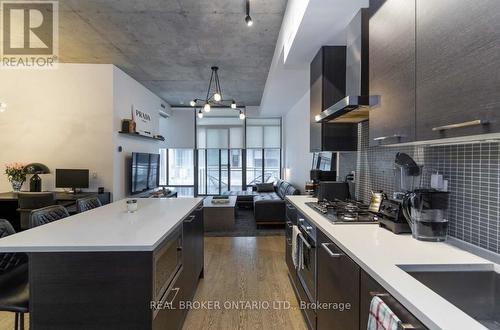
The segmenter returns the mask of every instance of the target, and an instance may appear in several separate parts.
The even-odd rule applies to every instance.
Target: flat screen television
[[[78,189],[89,188],[89,169],[56,169],[55,176],[55,184],[56,188],[71,188],[75,191]]]
[[[131,170],[131,194],[136,194],[154,189],[159,186],[159,178],[160,158],[160,154],[138,153],[132,153]]]

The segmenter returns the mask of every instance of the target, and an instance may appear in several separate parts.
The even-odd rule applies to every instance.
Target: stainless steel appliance
[[[304,218],[298,218],[298,225],[300,232],[298,236],[301,253],[299,253],[302,258],[297,269],[298,278],[310,302],[316,302],[316,243],[317,239],[316,232],[316,227],[310,222]]]
[[[447,236],[448,221],[445,217],[448,206],[449,193],[430,189],[420,189],[409,193],[404,197],[402,209],[404,215],[410,224],[413,237],[419,240],[428,241],[445,241]]]
[[[411,229],[406,219],[403,214],[402,207],[401,203],[397,201],[389,199],[384,199],[381,203],[379,211],[375,218],[379,221],[379,226],[389,230],[396,234],[411,233]]]
[[[356,201],[348,200],[343,201],[336,199],[331,201],[325,200],[321,200],[317,202],[307,202],[306,204],[317,212],[323,215],[331,222],[335,224],[364,224],[371,223],[375,224],[379,223],[374,218],[374,214],[369,211],[369,206]]]
[[[368,9],[361,9],[351,21],[347,27],[347,38],[345,88],[346,96],[319,114],[314,118],[316,122],[329,122],[334,121],[354,123],[358,123],[368,119],[368,108],[377,104],[380,102],[380,97],[375,95],[369,95],[369,72],[368,67],[369,59],[369,32],[369,13]]]

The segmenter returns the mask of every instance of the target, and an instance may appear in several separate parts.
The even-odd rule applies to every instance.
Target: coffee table
[[[204,199],[204,231],[222,231],[229,230],[233,229],[235,221],[235,211],[237,196],[229,196],[229,203],[225,204],[216,204],[212,203],[213,196],[209,196]]]

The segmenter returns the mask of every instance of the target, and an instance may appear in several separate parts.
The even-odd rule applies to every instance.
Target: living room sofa
[[[301,194],[299,190],[289,183],[283,180],[278,180],[274,185],[264,184],[257,184],[253,192],[239,191],[229,191],[224,194],[237,196],[237,202],[239,206],[253,206],[254,211],[254,215],[257,225],[272,224],[280,224],[285,223],[286,210],[284,198],[288,195],[296,195]]]

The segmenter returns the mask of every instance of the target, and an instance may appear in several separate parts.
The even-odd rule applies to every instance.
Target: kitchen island
[[[120,201],[1,239],[0,252],[25,252],[29,254],[30,284],[30,328],[35,329],[142,329],[180,328],[186,312],[172,307],[182,300],[191,300],[194,295],[199,277],[203,277],[203,223],[202,198],[181,198],[176,199],[139,199],[139,210],[134,213],[127,213],[125,201]],[[159,309],[153,306],[165,306]]]

